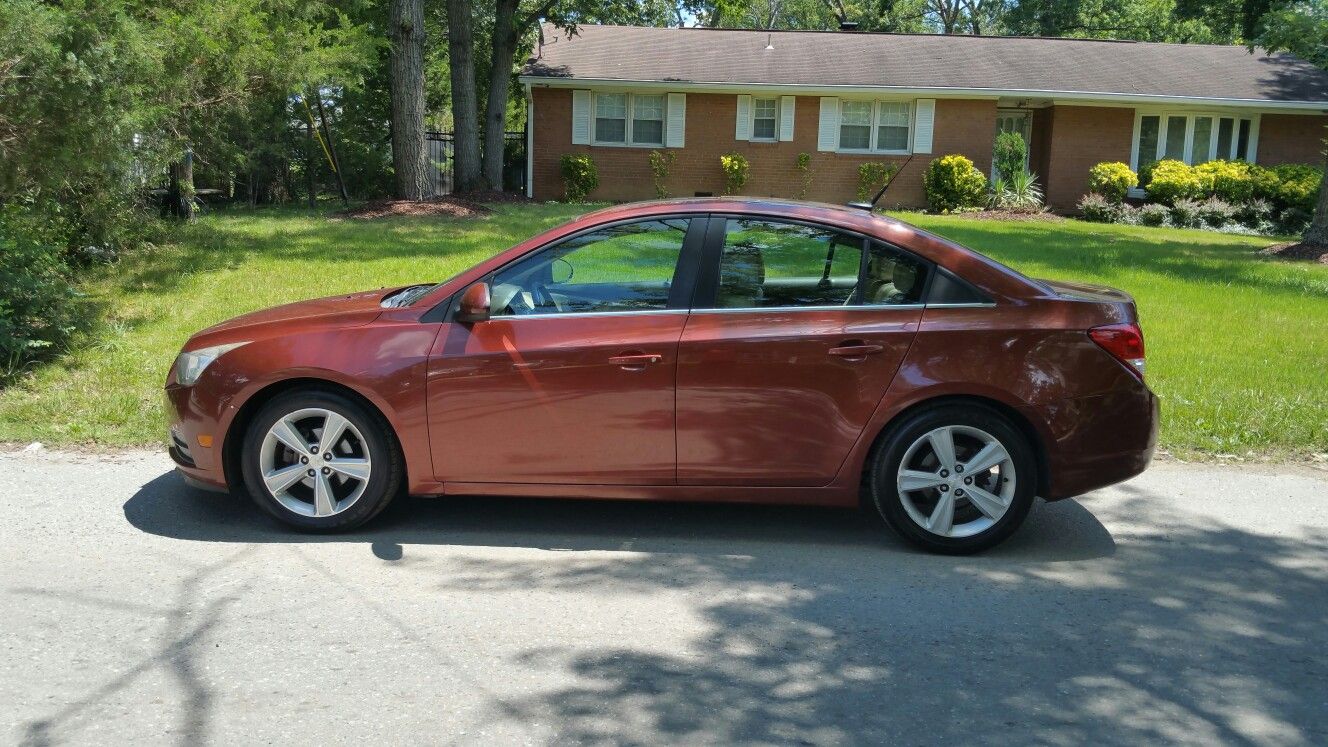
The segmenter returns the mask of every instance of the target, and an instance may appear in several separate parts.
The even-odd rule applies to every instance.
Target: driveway
[[[159,454],[0,454],[7,509],[0,552],[0,707],[3,743],[682,743],[951,744],[1328,743],[1328,472],[1162,464],[1128,484],[1057,504],[1037,504],[1023,531],[984,557],[956,558],[919,555],[860,513],[811,509],[482,499],[403,500],[359,535],[312,538],[284,533],[245,501],[186,488]]]

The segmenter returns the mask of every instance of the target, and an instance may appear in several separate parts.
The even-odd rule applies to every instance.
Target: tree
[[[476,191],[487,188],[481,171],[474,49],[473,11],[470,0],[446,0],[448,27],[448,47],[452,95],[454,172],[457,191],[464,192]]]
[[[425,26],[422,0],[390,0],[388,29],[391,41],[390,57],[390,77],[392,152],[396,197],[405,200],[421,200],[431,195],[424,125],[425,96],[424,70]]]

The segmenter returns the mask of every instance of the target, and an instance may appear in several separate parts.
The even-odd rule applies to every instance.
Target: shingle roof
[[[779,84],[801,86],[882,86],[915,89],[986,89],[1004,91],[1236,99],[1281,102],[1328,102],[1328,74],[1293,56],[1249,51],[1245,47],[1048,38],[834,32],[658,28],[615,26],[581,26],[576,35],[545,25],[545,42],[537,58],[526,65],[525,76],[627,81],[676,81],[692,83]]]

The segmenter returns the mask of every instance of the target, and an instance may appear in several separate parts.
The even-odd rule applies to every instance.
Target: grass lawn
[[[128,258],[87,282],[83,289],[106,318],[95,336],[63,359],[0,392],[0,441],[121,445],[157,444],[164,431],[159,392],[174,354],[191,332],[242,312],[289,301],[367,288],[441,279],[532,234],[581,213],[585,207],[560,205],[501,205],[492,216],[478,219],[396,218],[372,221],[328,220],[322,214],[292,210],[214,214],[183,230],[177,243]],[[1034,276],[1104,283],[1127,290],[1137,298],[1148,343],[1150,384],[1163,399],[1162,446],[1181,455],[1232,454],[1284,458],[1328,451],[1328,266],[1262,260],[1251,252],[1270,241],[1186,230],[1094,225],[1075,221],[1018,223],[902,213],[904,219],[957,240]]]

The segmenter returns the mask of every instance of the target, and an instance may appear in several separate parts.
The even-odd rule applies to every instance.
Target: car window
[[[930,268],[926,263],[892,246],[873,242],[868,258],[861,302],[866,306],[922,304]]]
[[[726,221],[724,243],[721,254],[715,306],[719,308],[762,308],[851,305],[859,274],[862,251],[862,239],[821,227],[763,219],[731,218]]]
[[[646,221],[612,226],[575,237],[500,270],[492,281],[492,315],[497,316],[598,312],[620,312],[665,309],[689,223],[685,218]]]

